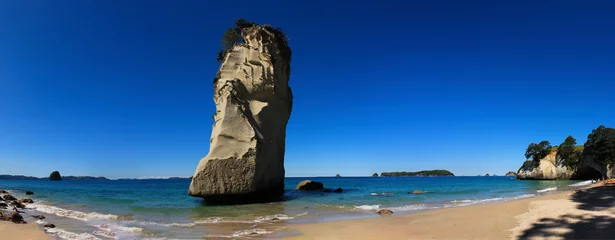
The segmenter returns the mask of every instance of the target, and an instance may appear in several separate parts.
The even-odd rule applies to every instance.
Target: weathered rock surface
[[[0,207],[5,208],[8,206],[6,203],[2,202],[0,202]]]
[[[577,169],[571,177],[571,179],[580,180],[598,179],[615,177],[615,168],[611,166],[604,166],[596,162],[592,153],[586,148],[583,152],[577,165]]]
[[[6,220],[10,221],[14,223],[21,224],[25,224],[26,222],[25,220],[24,222],[23,216],[16,212],[12,212],[12,213],[6,216]]]
[[[572,174],[572,170],[565,167],[556,165],[556,157],[557,151],[553,150],[549,155],[539,161],[537,166],[535,162],[525,165],[520,168],[517,173],[517,179],[524,180],[545,180],[568,179]]]
[[[394,213],[393,212],[393,211],[386,209],[381,209],[383,210],[379,210],[377,213],[382,216],[388,216]]]
[[[32,199],[28,198],[23,198],[25,199],[20,199],[19,202],[22,203],[34,203]]]
[[[514,172],[511,171],[507,173],[506,172],[505,176],[514,176],[518,175]]]
[[[5,194],[2,198],[6,201],[18,200],[16,198],[9,194]]]
[[[235,199],[248,199],[252,201],[282,195],[284,190],[284,178],[285,174],[284,163],[286,126],[291,113],[293,97],[289,85],[291,53],[283,33],[269,26],[256,26],[241,29],[241,34],[245,44],[237,44],[227,53],[214,81],[214,100],[216,109],[210,142],[209,152],[198,164],[188,192],[190,196],[203,197],[207,201],[223,203]]]
[[[322,190],[324,187],[324,185],[320,182],[313,181],[309,180],[305,180],[297,184],[296,189],[301,190],[309,190],[307,191],[316,190]]]
[[[21,209],[25,208],[25,205],[22,203],[18,201],[12,201],[10,204],[15,207],[17,208],[21,208]]]
[[[62,180],[62,178],[59,172],[57,171],[53,171],[50,175],[49,180]]]

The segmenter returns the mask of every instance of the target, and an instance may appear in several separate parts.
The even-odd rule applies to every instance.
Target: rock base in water
[[[275,202],[284,200],[283,195],[284,191],[283,187],[265,191],[261,191],[252,193],[242,194],[213,195],[208,195],[204,196],[204,203],[208,205],[232,205],[239,204],[256,203]]]

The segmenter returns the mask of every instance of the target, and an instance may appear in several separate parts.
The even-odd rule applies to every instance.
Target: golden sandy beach
[[[35,223],[21,224],[15,224],[11,222],[5,221],[0,221],[0,239],[5,240],[48,240],[53,239],[44,233]]]
[[[506,202],[433,210],[413,214],[366,219],[338,221],[290,226],[291,230],[297,230],[303,234],[289,239],[318,239],[326,240],[349,239],[615,239],[615,187],[595,186],[578,192],[567,192]]]

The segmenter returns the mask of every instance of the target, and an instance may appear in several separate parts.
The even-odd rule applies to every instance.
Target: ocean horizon
[[[286,229],[287,224],[310,223],[348,219],[379,217],[376,213],[379,209],[389,209],[398,214],[403,214],[434,209],[507,201],[573,189],[589,185],[591,181],[522,181],[506,176],[485,177],[471,176],[449,177],[285,177],[284,200],[279,202],[238,205],[208,205],[201,199],[187,195],[190,179],[83,180],[63,181],[29,180],[0,180],[0,189],[7,190],[19,198],[26,197],[25,191],[32,191],[36,194],[30,196],[35,202],[26,206],[26,216],[43,214],[46,218],[42,220],[29,219],[41,225],[51,221],[57,227],[46,230],[62,239],[158,239],[176,238],[185,239],[255,237],[276,237],[297,234]],[[327,189],[343,188],[343,193],[316,191],[307,192],[295,190],[296,184],[307,179],[322,182]],[[425,194],[411,194],[415,190],[420,190]]]

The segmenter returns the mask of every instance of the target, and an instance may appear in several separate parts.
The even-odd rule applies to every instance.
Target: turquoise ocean
[[[56,225],[56,229],[48,229],[49,233],[60,239],[182,239],[271,238],[299,234],[289,229],[289,225],[345,219],[379,217],[376,213],[380,208],[392,209],[396,215],[433,209],[472,205],[519,199],[573,189],[588,185],[589,181],[523,181],[500,176],[494,177],[337,177],[285,178],[286,191],[283,202],[220,206],[207,206],[202,200],[186,195],[191,180],[183,179],[128,180],[89,180],[57,181],[33,180],[0,180],[0,189],[7,190],[18,198],[26,197],[25,191],[30,190],[36,194],[30,196],[35,202],[25,209],[26,220],[42,224],[49,222]],[[323,182],[326,188],[342,188],[344,193],[320,192],[301,192],[294,189],[297,183],[306,179]],[[29,217],[40,213],[47,218],[38,221]],[[426,194],[410,194],[415,190],[421,190]]]

